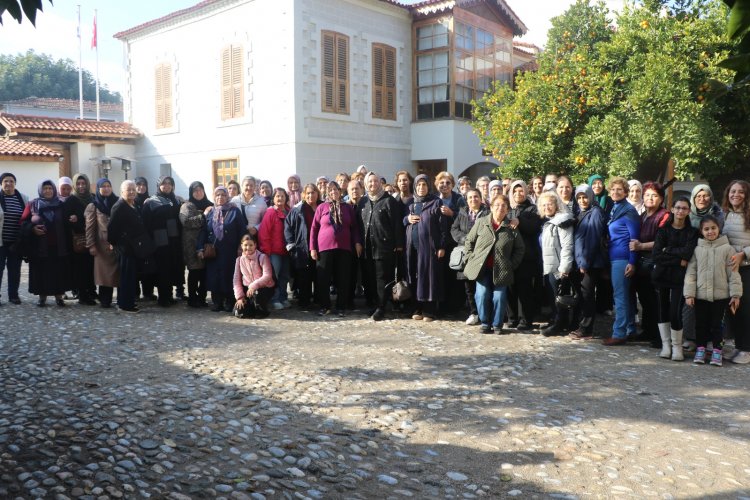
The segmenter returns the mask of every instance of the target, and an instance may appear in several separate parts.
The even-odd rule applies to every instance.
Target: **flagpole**
[[[79,48],[79,119],[84,119],[83,110],[83,88],[82,65],[82,46],[80,29],[81,25],[80,18],[80,3],[78,6],[78,27],[77,32]]]
[[[99,70],[98,49],[97,16],[97,11],[95,8],[94,23],[94,36],[93,40],[95,45],[96,53],[96,120],[100,122],[100,107],[99,84]]]

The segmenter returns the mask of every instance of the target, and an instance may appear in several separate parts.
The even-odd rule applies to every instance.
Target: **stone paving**
[[[358,311],[339,318],[288,309],[263,320],[238,320],[225,313],[190,309],[180,304],[166,310],[147,303],[137,316],[69,302],[67,307],[35,307],[33,297],[22,295],[23,304],[0,306],[0,498],[104,499],[109,498],[224,498],[228,499],[323,498],[750,498],[750,373],[747,366],[727,365],[721,368],[662,360],[646,345],[605,348],[597,342],[579,342],[530,334],[484,335],[458,321],[417,322],[406,318],[374,323]]]

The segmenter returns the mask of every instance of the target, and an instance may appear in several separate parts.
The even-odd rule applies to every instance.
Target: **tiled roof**
[[[28,97],[23,99],[9,101],[5,101],[3,104],[29,107],[45,109],[68,110],[76,111],[80,109],[79,100],[52,98]],[[100,105],[100,111],[115,113],[123,113],[123,105],[118,103],[102,103]],[[83,101],[85,111],[96,111],[96,103],[92,101]]]
[[[0,156],[23,156],[34,157],[32,156],[42,157],[59,158],[62,154],[44,146],[27,141],[12,139],[0,138]]]
[[[59,135],[74,135],[117,137],[126,138],[136,138],[142,135],[140,131],[128,123],[122,122],[100,121],[31,116],[1,113],[0,118],[0,124],[10,131],[13,136],[19,132],[28,133],[35,133],[44,132]]]
[[[199,12],[205,8],[212,6],[212,5],[224,2],[226,0],[204,0],[193,6],[173,12],[161,17],[136,26],[126,30],[116,33],[113,37],[117,39],[127,39],[131,35],[147,29],[151,27],[160,25],[174,19],[191,14]]]
[[[412,3],[405,6],[413,12],[417,12],[421,14],[428,14],[451,9],[457,5],[460,7],[476,3],[482,0],[426,0],[416,3]],[[520,35],[525,33],[529,30],[526,26],[510,7],[505,0],[486,0],[490,3],[494,2],[500,11],[507,16],[513,25],[513,30],[515,34]]]

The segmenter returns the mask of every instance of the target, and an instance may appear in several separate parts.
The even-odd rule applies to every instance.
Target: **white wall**
[[[488,161],[494,163],[494,159],[483,156],[478,137],[473,132],[471,126],[468,122],[456,120],[436,120],[432,121],[416,122],[411,125],[411,140],[412,144],[411,157],[413,161],[441,159],[447,160],[447,170],[454,175],[458,175],[470,166],[480,162]]]
[[[30,200],[38,197],[37,191],[39,183],[47,179],[54,181],[56,185],[59,178],[59,163],[56,161],[10,161],[0,161],[0,170],[3,172],[9,172],[14,174],[17,178],[16,185],[17,190],[27,196]]]

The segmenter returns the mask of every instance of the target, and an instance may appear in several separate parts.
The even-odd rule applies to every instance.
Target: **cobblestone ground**
[[[264,320],[244,320],[179,305],[166,310],[147,304],[138,316],[81,305],[35,307],[32,296],[22,295],[23,305],[4,304],[0,309],[0,498],[259,498],[607,498],[611,497],[732,498],[750,496],[750,410],[747,366],[710,367],[661,360],[644,344],[606,349],[597,342],[576,342],[530,334],[484,335],[460,321],[417,322],[401,318],[375,323],[356,311],[341,319],[290,310]]]

